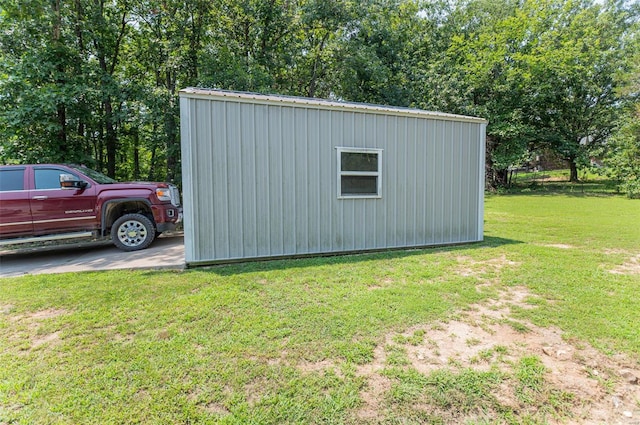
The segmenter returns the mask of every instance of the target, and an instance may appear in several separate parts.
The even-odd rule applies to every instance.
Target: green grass
[[[515,309],[514,320],[561,328],[568,338],[588,342],[606,353],[623,353],[640,362],[640,274],[611,274],[610,270],[640,254],[640,202],[617,197],[528,194],[487,197],[485,242],[468,246],[350,256],[242,264],[177,272],[124,271],[35,276],[0,279],[0,424],[215,423],[228,424],[335,423],[455,423],[444,413],[449,407],[472,413],[493,412],[503,423],[545,423],[540,417],[516,415],[491,395],[496,386],[508,379],[519,383],[522,397],[557,406],[556,415],[571,398],[571,394],[543,390],[544,398],[536,397],[535,385],[543,385],[544,371],[537,367],[535,357],[515,366],[514,376],[495,371],[443,370],[433,374],[421,374],[410,366],[403,344],[410,347],[429,343],[423,330],[404,333],[412,327],[453,318],[472,304],[496,297],[500,289],[523,285],[535,296],[535,309]],[[391,383],[382,395],[384,402],[376,419],[357,416],[369,384],[359,371],[377,362],[377,346],[387,352],[379,375]],[[460,257],[479,262],[502,257],[516,264],[493,272],[477,267],[477,276],[457,273]],[[505,354],[503,349],[481,353],[478,362]],[[438,407],[430,413],[415,406],[429,402]],[[397,335],[391,344],[385,340],[391,334]]]
[[[518,382],[516,393],[517,397],[523,402],[528,404],[532,403],[534,398],[544,390],[545,386],[545,377],[546,369],[541,360],[538,357],[533,356],[521,358],[517,365],[515,374]]]
[[[486,217],[488,235],[512,235],[523,243],[510,246],[510,259],[521,263],[519,267],[504,271],[502,278],[504,284],[516,286],[521,285],[548,301],[532,311],[521,311],[519,316],[528,318],[540,325],[557,325],[571,335],[588,341],[601,349],[611,351],[624,350],[638,355],[640,351],[640,317],[638,306],[640,301],[637,295],[640,274],[613,274],[609,271],[629,260],[631,256],[640,254],[640,211],[639,202],[619,197],[608,197],[534,196],[489,197]]]

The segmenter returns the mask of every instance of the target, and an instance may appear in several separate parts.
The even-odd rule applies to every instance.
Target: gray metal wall
[[[453,118],[394,112],[332,106],[295,104],[284,99],[278,102],[183,92],[181,98],[182,166],[185,216],[185,251],[187,264],[203,264],[236,259],[283,256],[457,243],[483,240],[484,138],[486,123],[478,118],[458,121]],[[382,199],[337,199],[337,158],[336,147],[382,148]]]

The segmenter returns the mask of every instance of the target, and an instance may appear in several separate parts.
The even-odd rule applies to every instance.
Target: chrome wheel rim
[[[141,245],[146,239],[148,235],[147,229],[141,222],[134,220],[128,220],[121,224],[118,229],[118,238],[123,245],[130,247],[135,247]]]

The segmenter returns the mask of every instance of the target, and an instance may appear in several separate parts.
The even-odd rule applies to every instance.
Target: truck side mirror
[[[61,189],[85,189],[89,184],[85,181],[80,180],[75,176],[71,174],[60,174],[59,178],[60,184]]]

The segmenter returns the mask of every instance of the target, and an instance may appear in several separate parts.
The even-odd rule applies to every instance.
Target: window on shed
[[[382,149],[341,148],[337,148],[338,158],[338,198],[381,198],[381,159]]]

